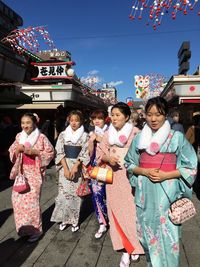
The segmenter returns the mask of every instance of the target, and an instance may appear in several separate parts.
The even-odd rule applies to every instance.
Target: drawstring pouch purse
[[[21,164],[19,164],[19,166],[18,173],[15,179],[14,185],[13,186],[13,190],[16,192],[21,194],[26,193],[30,191],[30,187],[27,180],[22,172],[22,155],[20,152],[20,160]]]
[[[174,201],[174,202],[171,201],[167,193],[162,184],[161,182],[160,184],[164,192],[165,193],[170,204],[170,207],[168,213],[170,219],[173,224],[178,225],[179,225],[195,216],[196,214],[196,210],[193,203],[189,198],[183,197]],[[182,176],[181,178],[190,189],[192,187]],[[162,166],[165,156],[164,156],[162,160],[161,165]],[[169,143],[168,146],[169,148]]]
[[[82,179],[82,180],[79,186],[78,187],[76,192],[77,196],[82,197],[86,196],[92,193],[91,192],[91,191],[89,187],[88,180],[83,178]]]

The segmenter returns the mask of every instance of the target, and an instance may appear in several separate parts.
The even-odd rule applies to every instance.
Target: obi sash
[[[172,153],[158,153],[155,155],[149,155],[148,153],[144,152],[142,152],[140,158],[140,160],[139,167],[146,168],[157,168],[163,171],[169,172],[170,171],[176,170],[176,154]]]
[[[24,165],[35,165],[35,157],[27,155],[23,153],[23,155],[22,160]]]
[[[74,159],[77,158],[82,148],[82,146],[78,146],[64,145],[64,148],[65,156],[68,158]]]

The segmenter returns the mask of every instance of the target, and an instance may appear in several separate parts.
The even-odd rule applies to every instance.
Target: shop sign
[[[50,79],[67,79],[71,78],[67,75],[67,69],[68,69],[67,65],[69,65],[70,66],[74,64],[71,62],[59,62],[55,63],[33,63],[31,64],[38,68],[37,75],[37,77],[32,77],[31,80],[35,80]]]
[[[177,96],[200,96],[200,84],[196,84],[188,83],[190,84],[185,84],[175,85],[175,92]]]

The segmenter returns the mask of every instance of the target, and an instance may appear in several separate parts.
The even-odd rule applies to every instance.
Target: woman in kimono
[[[99,229],[98,230],[95,234],[95,238],[97,239],[101,238],[104,233],[106,232],[107,228],[107,223],[108,219],[107,212],[106,201],[105,184],[103,183],[98,182],[97,180],[92,179],[90,180],[90,184],[92,191],[92,199],[93,205],[99,225]],[[90,164],[92,165],[90,166],[95,166],[97,165],[96,160],[96,149],[101,141],[103,137],[104,133],[108,127],[105,123],[105,121],[107,117],[107,113],[102,110],[95,110],[97,111],[93,111],[90,117],[91,121],[95,128],[94,131],[90,132],[89,147],[88,147],[91,160]]]
[[[182,196],[189,197],[193,196],[191,187],[194,181],[196,173],[197,161],[196,155],[194,150],[181,132],[172,130],[166,117],[168,112],[167,102],[162,97],[155,97],[148,101],[145,108],[147,123],[142,130],[133,141],[125,158],[126,163],[131,185],[135,188],[135,200],[137,211],[137,225],[138,235],[143,246],[147,258],[148,266],[159,267],[179,266],[179,259],[180,253],[179,249],[180,225],[175,225],[169,220],[168,212],[170,205],[169,200],[173,202]]]
[[[21,236],[30,236],[28,240],[29,242],[33,242],[38,240],[42,234],[42,225],[40,203],[41,189],[45,172],[44,171],[46,167],[54,157],[54,150],[51,144],[45,135],[40,133],[37,127],[37,120],[35,115],[31,113],[27,113],[22,116],[21,121],[22,132],[18,133],[14,142],[9,149],[10,157],[11,160],[14,164],[11,174],[16,173],[13,170],[19,169],[18,165],[20,165],[24,175],[26,178],[30,187],[30,191],[26,193],[22,194],[14,191],[12,191],[12,201],[15,221],[17,233]],[[12,179],[16,179],[15,175],[14,177],[9,177]]]
[[[129,121],[131,113],[129,106],[123,102],[119,102],[112,107],[111,112],[111,124],[108,130],[104,135],[102,141],[97,148],[97,161],[99,165],[102,162],[106,163],[108,167],[112,168],[113,172],[113,184],[106,184],[107,207],[110,226],[110,235],[114,250],[123,252],[120,263],[120,267],[128,267],[130,264],[130,258],[134,261],[139,260],[139,255],[144,253],[137,236],[136,229],[136,210],[134,202],[134,196],[131,187],[129,183],[124,165],[123,159],[130,145],[132,140],[138,131]]]
[[[87,165],[90,160],[88,149],[88,134],[84,131],[83,122],[83,116],[81,111],[77,110],[74,110],[69,113],[68,120],[69,124],[65,131],[61,132],[58,138],[56,145],[56,157],[55,162],[59,169],[59,174],[58,195],[55,201],[55,207],[53,213],[51,217],[51,221],[60,223],[59,227],[61,231],[65,229],[68,224],[72,226],[71,231],[75,232],[79,230],[79,218],[81,203],[81,199],[76,192],[81,182],[82,178],[82,164]]]

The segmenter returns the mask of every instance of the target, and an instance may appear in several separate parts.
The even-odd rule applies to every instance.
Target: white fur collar
[[[132,123],[127,122],[118,132],[116,129],[112,124],[109,126],[108,133],[108,141],[110,145],[116,145],[120,147],[124,147],[127,142],[130,135],[133,129],[133,127]]]
[[[105,124],[103,128],[101,128],[97,126],[95,126],[95,128],[94,132],[99,135],[103,135],[106,130],[107,130],[108,126]]]
[[[163,125],[162,125],[160,129],[158,129],[154,134],[152,131],[150,127],[146,124],[145,125],[141,132],[140,138],[139,140],[138,149],[145,149],[147,153],[151,155],[155,155],[158,151],[160,151],[161,146],[164,144],[170,132],[171,128],[169,123],[167,119]]]
[[[30,135],[27,135],[27,134],[24,130],[20,133],[19,142],[21,144],[33,147],[37,140],[39,136],[40,132],[37,127],[34,131],[32,131]]]
[[[69,141],[73,143],[74,144],[76,144],[80,138],[83,134],[84,133],[84,129],[83,125],[79,127],[76,131],[73,131],[70,125],[65,129],[64,134],[64,136],[65,142],[69,142]]]

